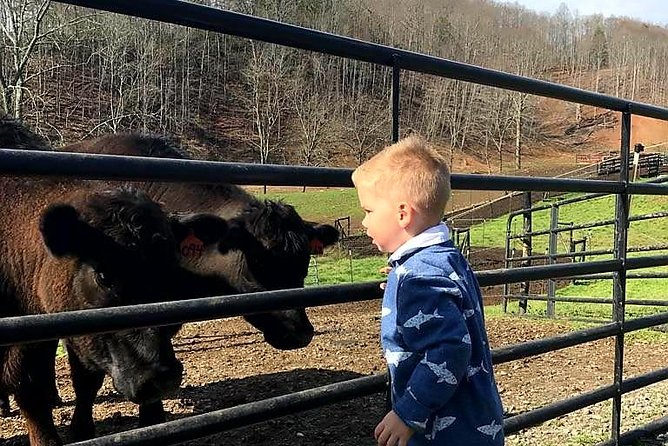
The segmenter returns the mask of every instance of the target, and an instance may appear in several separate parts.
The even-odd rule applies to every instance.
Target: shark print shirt
[[[401,419],[415,431],[408,446],[437,445],[460,446],[500,446],[504,444],[503,421],[503,410],[493,372],[487,336],[485,332],[481,293],[476,279],[467,262],[449,239],[446,225],[440,224],[414,237],[399,248],[390,258],[390,264],[393,268],[389,274],[383,300],[381,327],[381,342],[391,377],[392,408]]]

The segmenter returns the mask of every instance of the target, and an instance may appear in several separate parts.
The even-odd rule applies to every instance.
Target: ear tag
[[[318,255],[323,254],[324,250],[324,247],[322,242],[318,239],[314,238],[309,241],[310,253],[313,255]]]
[[[191,231],[186,238],[183,239],[180,245],[180,253],[182,257],[187,258],[194,259],[198,258],[202,256],[204,251],[204,243],[200,239],[196,237],[192,231]]]

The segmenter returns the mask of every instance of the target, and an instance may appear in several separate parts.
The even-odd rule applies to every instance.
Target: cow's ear
[[[109,244],[108,238],[98,230],[81,220],[79,213],[72,206],[63,204],[49,206],[41,216],[40,231],[46,246],[55,257],[75,257],[86,263],[95,263],[97,250],[105,251],[105,245]]]
[[[179,243],[189,236],[193,236],[202,241],[204,245],[209,245],[217,242],[226,236],[228,229],[227,221],[217,216],[210,214],[192,214],[188,215],[172,215],[170,218],[173,234]]]
[[[339,237],[339,231],[331,225],[323,224],[309,224],[309,242],[312,254],[321,254],[324,247],[330,246],[338,241]]]

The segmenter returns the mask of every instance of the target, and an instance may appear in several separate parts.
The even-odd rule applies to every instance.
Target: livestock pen
[[[668,416],[628,432],[621,432],[622,395],[668,378],[668,367],[624,379],[625,334],[668,322],[668,312],[635,319],[625,319],[626,271],[668,264],[668,255],[627,258],[628,200],[632,194],[668,195],[668,187],[658,184],[629,182],[628,163],[632,114],[668,121],[668,109],[452,61],[178,0],[155,0],[133,1],[71,0],[66,3],[243,37],[390,67],[392,71],[392,140],[398,140],[400,119],[399,101],[402,72],[413,71],[608,109],[621,113],[621,171],[618,181],[453,174],[453,189],[587,192],[616,194],[613,259],[572,264],[557,264],[477,272],[481,286],[612,272],[614,279],[614,322],[591,328],[493,350],[493,360],[496,365],[610,337],[615,339],[614,378],[612,382],[570,398],[552,402],[534,410],[509,416],[504,423],[505,433],[509,435],[605,400],[613,400],[610,439],[600,445],[630,444],[644,434],[668,430]],[[375,299],[380,297],[379,282],[366,283],[187,300],[183,301],[0,319],[0,346],[134,328],[224,318],[256,312]],[[352,186],[349,169],[261,165],[11,150],[4,147],[0,152],[0,174],[22,176],[59,176],[96,179],[232,183],[249,185]],[[386,375],[377,374],[182,419],[78,443],[82,445],[140,444],[151,443],[172,444],[333,403],[384,391],[386,386]]]

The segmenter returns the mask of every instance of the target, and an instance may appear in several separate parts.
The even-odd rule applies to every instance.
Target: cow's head
[[[45,243],[53,256],[48,260],[61,277],[52,279],[46,287],[51,296],[50,300],[61,306],[49,311],[110,307],[164,300],[169,297],[169,283],[164,279],[178,264],[177,244],[173,235],[171,222],[158,205],[141,193],[125,189],[87,194],[78,202],[51,206],[43,213],[40,228]],[[115,387],[131,401],[142,403],[154,401],[179,388],[183,367],[175,356],[171,340],[178,328],[170,327],[137,329],[104,334],[88,335],[67,339],[67,343],[87,368],[104,371],[111,376]]]
[[[323,248],[336,242],[339,234],[335,228],[329,225],[317,225],[303,221],[293,207],[280,202],[266,201],[250,203],[240,215],[228,221],[229,231],[216,246],[208,249],[192,237],[181,248],[184,264],[190,271],[216,276],[228,283],[232,292],[243,293],[303,287],[308,271],[311,252],[321,253]],[[266,341],[275,348],[282,349],[300,348],[309,344],[315,332],[304,309],[299,309],[247,315],[244,319],[263,332]]]

